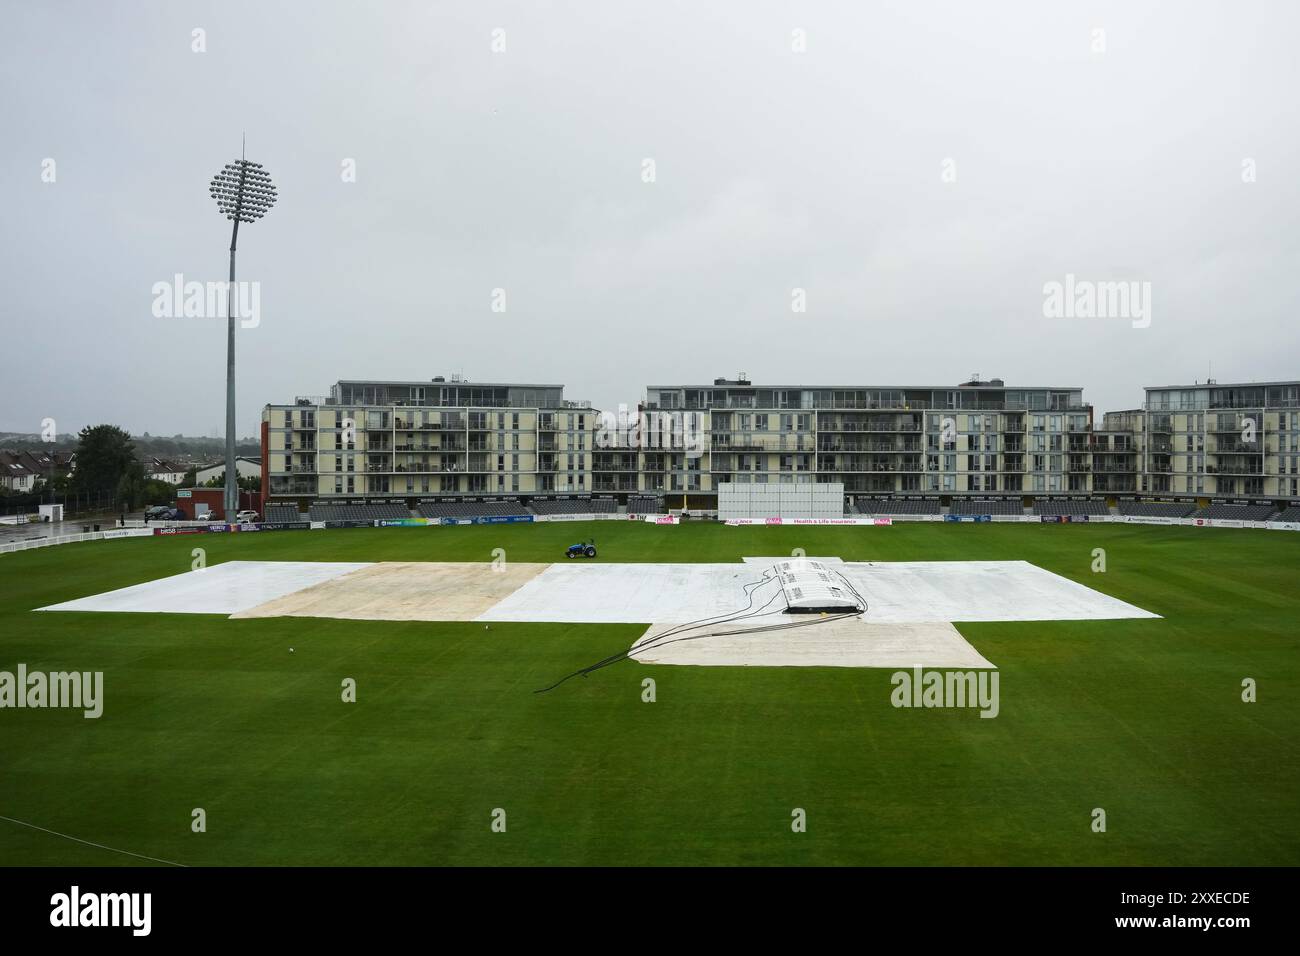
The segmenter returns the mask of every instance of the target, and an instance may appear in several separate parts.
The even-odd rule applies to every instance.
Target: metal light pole
[[[235,406],[235,267],[237,236],[240,222],[253,223],[262,217],[276,202],[276,191],[269,176],[259,164],[248,161],[242,157],[238,160],[227,164],[212,179],[209,190],[220,210],[233,224],[230,247],[229,282],[227,290],[228,330],[227,353],[226,466],[224,497],[226,523],[232,523],[239,508],[238,482],[235,458],[236,425]]]

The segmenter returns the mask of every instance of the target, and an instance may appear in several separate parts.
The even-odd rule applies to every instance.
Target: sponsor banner
[[[209,527],[168,527],[162,528],[156,527],[152,529],[153,535],[203,534],[208,531]],[[225,530],[225,526],[221,526],[216,530]]]
[[[530,515],[510,515],[508,516],[479,516],[472,519],[472,523],[479,524],[523,523],[531,523],[534,517]]]
[[[680,523],[680,516],[672,515],[657,515],[653,514],[643,516],[645,522],[660,525],[676,525]]]
[[[262,530],[262,525],[257,523],[242,523],[244,524],[232,525],[229,526],[229,530],[241,532],[256,532]]]
[[[1300,522],[1289,522],[1273,521],[1264,523],[1266,528],[1272,530],[1295,531],[1300,531]]]
[[[230,525],[223,523],[210,523],[199,530],[210,532],[226,532],[236,530],[236,526]]]
[[[610,515],[578,514],[559,514],[555,515],[537,515],[534,520],[541,521],[551,522],[560,521],[588,521],[595,520],[599,517],[604,518],[612,517]]]
[[[465,518],[458,518],[444,517],[439,519],[439,524],[444,526],[455,525],[468,525],[473,523],[471,519]]]
[[[831,525],[874,526],[887,526],[893,523],[893,518],[781,518],[736,518],[726,519],[724,523],[729,526],[772,525]]]
[[[323,527],[332,529],[337,528],[369,528],[375,525],[374,520],[331,520],[323,523]]]
[[[1255,526],[1259,523],[1245,521],[1237,519],[1217,519],[1195,518],[1192,523],[1198,527],[1244,528]]]
[[[945,521],[950,522],[963,522],[967,521],[976,522],[992,522],[993,515],[959,515],[949,514],[942,516]]]
[[[866,520],[855,518],[794,518],[785,519],[785,523],[797,525],[851,525],[868,524],[873,525],[890,523],[889,519],[874,519]]]
[[[430,523],[428,519],[422,518],[404,518],[400,519],[378,519],[374,522],[376,527],[427,527]]]
[[[123,529],[114,529],[101,532],[103,539],[120,538],[142,536],[153,536],[155,532],[160,530],[155,528],[127,528]]]
[[[311,530],[322,530],[326,528],[326,522],[320,521],[310,521],[309,523]]]
[[[312,522],[263,522],[260,527],[264,530],[309,530],[312,526]]]
[[[1185,519],[1181,519],[1167,516],[1117,516],[1116,520],[1126,523],[1130,523],[1154,525],[1172,525],[1184,523]]]
[[[192,498],[192,490],[186,489],[182,489],[177,491],[177,498]]]
[[[1088,515],[1042,515],[1039,516],[1041,523],[1071,523],[1086,522],[1090,519]]]

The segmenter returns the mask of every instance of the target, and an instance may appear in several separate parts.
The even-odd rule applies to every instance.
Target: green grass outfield
[[[188,865],[330,864],[903,864],[1235,865],[1300,864],[1300,534],[1124,525],[902,524],[891,527],[748,527],[600,522],[436,528],[401,528],[125,539],[0,555],[0,669],[104,671],[105,716],[92,721],[71,710],[0,710],[0,815],[108,846]],[[560,561],[563,546],[589,534],[609,561],[728,561],[801,549],[851,560],[1024,559],[1164,616],[1164,620],[958,624],[959,630],[1001,670],[1001,714],[981,720],[974,710],[894,710],[888,670],[673,667],[622,663],[539,696],[532,690],[630,645],[640,626],[406,623],[295,619],[228,620],[219,616],[31,612],[33,608],[190,570],[192,547],[206,547],[209,565],[229,560],[490,560],[496,547],[514,561]],[[131,865],[139,860],[0,820],[0,864]],[[339,701],[344,677],[357,679],[358,703]],[[641,680],[657,680],[657,703],[641,702]],[[207,833],[191,833],[191,809],[207,812]],[[1258,681],[1258,703],[1240,700],[1245,677]],[[506,809],[507,833],[490,831],[492,809]],[[790,831],[793,808],[807,811],[807,833]],[[1092,574],[1093,548],[1106,549],[1107,573]],[[1107,833],[1089,828],[1095,807],[1107,811]]]

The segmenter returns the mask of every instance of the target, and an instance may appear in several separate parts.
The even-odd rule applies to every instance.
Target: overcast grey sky
[[[745,370],[757,383],[955,384],[974,372],[1020,384],[1081,386],[1100,411],[1138,405],[1141,385],[1204,381],[1264,380],[1300,377],[1297,319],[1300,60],[1293,49],[1300,21],[1295,3],[630,3],[110,3],[6,3],[0,42],[0,173],[7,219],[0,235],[0,320],[5,354],[0,429],[38,431],[47,416],[64,432],[105,421],[156,434],[219,434],[224,419],[225,321],[154,317],[152,285],[163,280],[223,280],[230,231],[206,192],[211,175],[239,153],[241,132],[280,188],[280,202],[262,223],[240,229],[240,278],[261,282],[260,325],[239,331],[239,435],[254,434],[262,405],[325,392],[337,378],[425,379],[455,372],[480,381],[558,382],[602,408],[638,401],[647,384],[696,383]],[[1044,283],[1080,278],[1151,283],[1150,321],[1044,317]],[[793,289],[805,289],[807,312],[792,311]],[[496,288],[506,290],[506,312],[491,311]]]

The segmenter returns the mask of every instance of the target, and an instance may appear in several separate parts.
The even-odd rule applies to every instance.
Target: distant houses
[[[238,478],[261,477],[261,457],[236,457],[236,473]],[[195,482],[196,486],[203,486],[209,481],[224,475],[226,469],[224,460],[197,470]]]
[[[37,482],[43,480],[47,481],[56,475],[68,475],[75,467],[76,453],[60,452],[0,450],[0,491],[18,494],[24,494],[33,491]]]
[[[41,474],[26,460],[28,453],[0,451],[0,489],[11,493],[22,494],[31,492]]]
[[[149,479],[177,485],[182,484],[189,469],[186,465],[155,457],[151,457],[143,460],[145,476]]]

